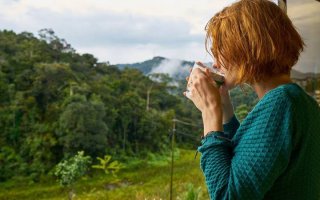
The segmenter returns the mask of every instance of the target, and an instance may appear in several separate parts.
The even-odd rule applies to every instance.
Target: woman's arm
[[[197,150],[202,153],[201,158],[201,168],[204,173],[209,193],[211,199],[238,199],[255,200],[262,199],[266,193],[272,186],[275,181],[287,167],[291,151],[291,107],[290,100],[284,96],[279,97],[274,97],[259,109],[250,114],[250,123],[247,123],[245,127],[240,127],[232,141],[225,137],[224,132],[214,132],[202,140],[202,144]]]
[[[234,111],[230,96],[229,91],[224,88],[222,85],[219,89],[220,94],[221,98],[222,107],[223,111],[223,124],[226,124],[230,121],[234,114]]]
[[[234,112],[233,106],[231,101],[230,94],[228,90],[223,90],[225,89],[221,87],[219,90],[220,92],[222,104],[223,114],[223,129],[226,136],[230,139],[233,137],[240,125],[240,124],[235,115]]]

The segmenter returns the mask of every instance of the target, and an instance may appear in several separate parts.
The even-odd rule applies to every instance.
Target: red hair
[[[303,49],[304,43],[299,34],[294,27],[291,21],[285,13],[275,4],[267,0],[241,0],[224,9],[211,18],[207,24],[205,29],[207,33],[206,38],[206,49],[210,48],[213,55],[216,59],[217,64],[223,66],[229,70],[237,70],[237,83],[251,83],[263,80],[275,75],[285,74],[289,74],[292,67],[298,60],[300,53]]]

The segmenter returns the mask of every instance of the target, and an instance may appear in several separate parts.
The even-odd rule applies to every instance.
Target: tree
[[[53,55],[54,60],[55,62],[59,62],[63,56],[64,54],[62,53],[70,53],[71,55],[75,54],[75,51],[71,46],[65,39],[62,39],[55,35],[55,32],[51,29],[46,28],[44,29],[40,29],[38,33],[41,39],[47,43],[49,48],[46,50],[49,50],[51,55]]]
[[[128,152],[128,149],[126,148],[128,143],[132,142],[128,139],[128,134],[133,135],[136,131],[137,133],[138,128],[137,124],[144,110],[144,102],[135,91],[129,91],[123,94],[122,94],[118,102],[118,108],[119,106],[118,114],[119,118],[118,119],[121,124],[122,134],[122,151],[124,152]],[[128,146],[129,147],[131,147],[131,145]]]
[[[72,154],[80,150],[84,150],[90,155],[101,155],[104,151],[106,147],[109,130],[103,119],[106,114],[104,110],[104,105],[98,98],[94,100],[87,100],[85,96],[79,95],[74,95],[69,102],[65,107],[60,117],[59,122],[59,126],[57,134],[59,138],[59,142],[63,147],[64,153],[65,155]]]
[[[168,145],[168,134],[172,126],[172,120],[175,115],[178,119],[200,126],[190,127],[177,124],[178,131],[187,134],[198,136],[201,131],[201,114],[190,101],[182,95],[186,85],[186,81],[174,81],[166,74],[153,74],[146,77],[140,70],[127,68],[121,70],[107,62],[101,63],[91,54],[78,54],[65,40],[58,37],[52,29],[42,29],[39,33],[40,39],[28,32],[18,33],[6,30],[0,31],[0,167],[0,178],[4,180],[16,175],[26,175],[37,181],[63,159],[83,150],[92,157],[101,157],[108,154],[120,160],[128,156],[144,156],[150,152],[160,152],[166,150]],[[244,110],[252,108],[255,102],[255,96],[250,94],[245,97],[241,90],[237,89],[231,92],[232,98],[235,108],[246,103],[246,108],[238,108],[240,115]],[[177,140],[181,144],[194,144],[197,142],[178,135]],[[144,69],[151,69],[152,62],[144,63]],[[148,89],[150,102],[148,112],[146,112]],[[156,58],[158,64],[165,58]]]

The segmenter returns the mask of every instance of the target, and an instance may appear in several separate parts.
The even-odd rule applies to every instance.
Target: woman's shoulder
[[[244,134],[245,138],[260,137],[270,137],[280,131],[273,131],[276,130],[285,130],[289,127],[292,122],[292,114],[294,109],[293,102],[291,98],[291,93],[298,92],[299,88],[293,84],[284,84],[286,85],[281,85],[267,92],[260,100],[256,105],[248,114],[244,120],[242,121],[235,138],[235,142],[241,139]]]
[[[297,84],[293,83],[287,83],[289,84],[284,84],[277,87],[268,91],[258,102],[250,113],[256,113],[256,112],[260,113],[261,110],[266,110],[273,109],[273,107],[280,107],[283,105],[288,106],[288,104],[291,104],[293,100],[291,96],[293,95],[291,94],[296,94],[301,93],[300,89],[301,89]]]
[[[280,109],[282,105],[295,107],[299,107],[312,106],[316,108],[319,107],[315,99],[306,93],[304,89],[301,88],[298,84],[294,83],[288,83],[279,86],[267,92],[263,97],[257,104],[253,110],[256,109],[275,106],[276,107],[280,107]]]
[[[235,136],[235,141],[240,140],[244,134],[248,137],[260,137],[264,136],[268,137],[278,132],[292,129],[294,123],[299,123],[299,127],[304,127],[300,130],[306,130],[307,126],[316,127],[314,126],[320,127],[320,110],[319,106],[313,98],[309,95],[298,85],[294,83],[281,85],[267,92],[264,96],[248,114],[246,118],[242,121],[237,133]],[[260,133],[262,134],[255,134]]]
[[[287,83],[289,84],[284,84],[277,87],[267,92],[251,111],[248,115],[249,120],[260,118],[270,117],[275,115],[288,116],[294,113],[300,113],[304,112],[304,114],[308,114],[320,113],[320,108],[318,104],[315,99],[305,92],[298,84],[294,83]]]
[[[273,89],[268,91],[259,101],[249,113],[243,122],[249,122],[250,124],[254,121],[264,121],[268,119],[273,118],[276,116],[290,115],[294,108],[297,100],[295,99],[303,98],[305,95],[303,89],[295,83],[287,83],[289,84],[284,84],[277,87]]]

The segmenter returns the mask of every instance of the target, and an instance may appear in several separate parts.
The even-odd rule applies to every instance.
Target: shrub
[[[79,151],[78,154],[73,157],[69,158],[68,160],[64,160],[57,164],[54,171],[54,175],[58,178],[60,185],[65,186],[70,186],[80,178],[87,172],[89,164],[91,164],[91,160],[90,156],[84,156],[84,151]]]

